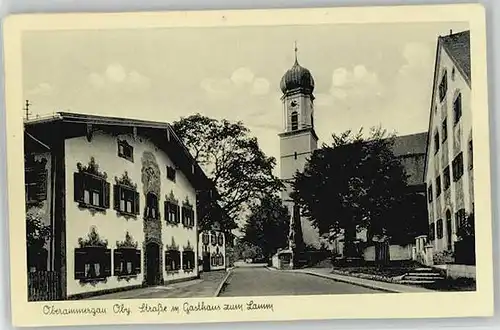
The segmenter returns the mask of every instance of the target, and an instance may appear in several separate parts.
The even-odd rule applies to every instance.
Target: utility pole
[[[31,113],[30,114],[29,108],[31,104],[28,99],[27,101],[26,99],[25,104],[24,110],[25,112],[26,120],[29,120],[29,117]]]

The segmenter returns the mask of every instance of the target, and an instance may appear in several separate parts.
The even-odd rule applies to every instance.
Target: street
[[[326,279],[311,275],[270,270],[264,267],[237,267],[233,271],[224,290],[219,297],[256,296],[283,295],[308,295],[331,294],[350,294],[373,293],[381,293],[379,291],[358,286]]]

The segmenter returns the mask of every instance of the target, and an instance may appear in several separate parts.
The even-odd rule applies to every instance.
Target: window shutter
[[[135,258],[134,262],[135,272],[136,274],[140,274],[141,272],[141,250],[135,250]]]
[[[134,192],[134,214],[139,215],[140,213],[140,196],[138,192]]]
[[[103,207],[105,208],[109,208],[110,206],[110,183],[105,181],[103,181]]]
[[[77,202],[82,202],[83,200],[83,177],[81,173],[77,172],[75,172],[74,175],[74,201]]]
[[[78,248],[74,250],[75,255],[75,259],[74,268],[75,266],[74,272],[75,280],[84,279],[85,277],[85,263],[87,255],[86,251]]]
[[[117,185],[113,185],[113,190],[114,210],[120,211],[120,190],[121,190],[119,186]]]
[[[36,183],[36,199],[39,200],[46,200],[47,198],[47,170],[43,169],[41,169],[41,170],[37,172]]]
[[[169,210],[169,203],[170,202],[166,201],[164,203],[164,216],[166,221],[169,222],[170,211]]]
[[[104,260],[103,261],[104,270],[103,275],[106,277],[110,277],[111,275],[111,249],[105,249],[103,252],[104,255],[103,256]]]
[[[121,273],[120,266],[121,260],[122,262],[123,256],[122,251],[118,249],[115,249],[113,255],[114,261],[113,259],[114,267],[114,275],[120,275]]]

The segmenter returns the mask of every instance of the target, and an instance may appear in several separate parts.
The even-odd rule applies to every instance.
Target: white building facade
[[[46,149],[25,147],[27,173],[25,182],[27,201],[27,212],[39,212],[45,224],[50,225],[52,236],[45,246],[46,256],[32,257],[28,267],[30,272],[45,271],[57,273],[57,279],[60,283],[58,299],[80,298],[93,294],[186,280],[198,277],[197,192],[202,189],[209,189],[208,180],[167,124],[105,117],[62,113],[52,119],[27,122],[25,128],[32,145],[37,143]],[[39,174],[43,169],[43,176],[29,174],[31,167],[30,158],[45,166],[34,167]],[[45,186],[45,194],[29,192],[41,192],[40,186]]]
[[[460,226],[468,214],[472,213],[474,209],[472,120],[470,96],[471,95],[470,50],[469,31],[454,33],[450,32],[449,36],[439,36],[437,44],[434,78],[433,85],[426,157],[425,178],[428,205],[429,241],[432,245],[433,252],[454,251],[454,244],[458,239],[457,233]]]

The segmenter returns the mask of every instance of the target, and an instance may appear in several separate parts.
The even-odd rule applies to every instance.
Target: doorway
[[[156,242],[151,242],[146,245],[146,285],[158,285],[160,277],[160,251],[159,246]]]
[[[207,252],[203,253],[203,271],[206,272],[210,271],[211,266],[210,261],[210,252]]]

